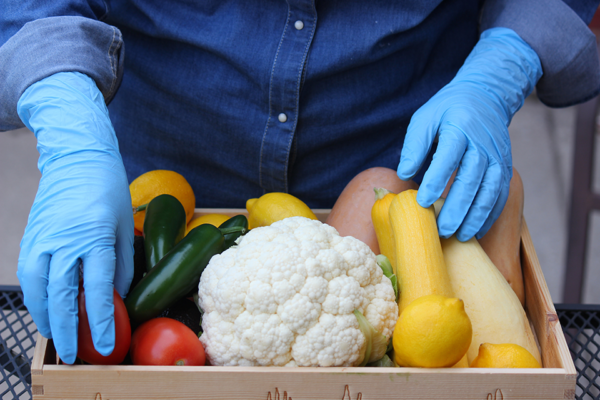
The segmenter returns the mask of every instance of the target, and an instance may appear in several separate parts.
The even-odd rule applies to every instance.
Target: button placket
[[[308,56],[308,50],[313,38],[317,17],[313,0],[290,0],[287,19],[274,62],[272,70],[269,91],[269,117],[262,140],[260,160],[260,186],[267,191],[282,191],[287,192],[288,187],[287,176],[291,149],[298,118],[298,110],[300,87],[302,76]]]

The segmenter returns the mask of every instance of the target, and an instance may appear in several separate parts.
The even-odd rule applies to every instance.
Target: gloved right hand
[[[113,351],[115,339],[113,296],[113,285],[122,297],[127,293],[133,276],[133,244],[134,226],[129,188],[115,133],[109,118],[103,96],[91,78],[76,72],[61,72],[33,84],[22,95],[17,105],[19,117],[35,135],[40,156],[38,166],[42,175],[21,244],[17,273],[24,295],[25,304],[42,336],[52,339],[59,355],[65,363],[74,363],[77,353],[77,336],[78,316],[77,297],[81,266],[86,294],[86,306],[94,345],[99,354],[108,355]]]
[[[437,149],[419,188],[417,200],[422,207],[430,207],[441,195],[453,172],[457,170],[456,176],[437,220],[439,236],[447,238],[455,234],[460,241],[466,241],[475,236],[479,239],[485,234],[500,215],[507,200],[512,172],[511,146],[508,127],[513,116],[520,108],[543,74],[541,63],[537,54],[516,32],[506,28],[492,28],[483,32],[480,39],[453,80],[444,87],[428,101],[414,114],[408,127],[397,175],[404,180],[412,178],[422,166],[435,139],[439,138]]]

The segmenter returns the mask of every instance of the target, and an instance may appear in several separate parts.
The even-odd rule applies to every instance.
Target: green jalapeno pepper
[[[125,299],[125,304],[132,324],[136,325],[156,316],[183,297],[193,289],[197,288],[201,274],[212,257],[223,250],[224,240],[224,235],[245,230],[238,227],[223,229],[221,230],[209,224],[203,224],[193,229],[166,255],[151,269]]]
[[[248,221],[245,215],[237,215],[227,220],[220,225],[219,228],[230,228],[237,227],[244,228],[246,231],[248,228]],[[226,250],[230,247],[235,244],[235,242],[242,234],[241,230],[240,232],[236,232],[224,235],[224,250]]]
[[[162,194],[152,199],[147,205],[143,228],[144,244],[146,259],[146,270],[149,271],[185,236],[186,224],[186,214],[183,206],[178,199],[171,195],[167,194]]]

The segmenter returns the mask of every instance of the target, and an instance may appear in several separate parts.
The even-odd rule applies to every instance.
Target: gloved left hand
[[[535,51],[512,30],[505,28],[493,28],[485,31],[454,79],[434,96],[414,114],[408,127],[397,175],[404,180],[409,180],[419,171],[435,139],[439,139],[437,150],[418,190],[417,201],[422,207],[429,207],[440,197],[454,170],[458,168],[456,176],[438,218],[439,236],[446,238],[456,233],[458,240],[465,241],[476,235],[478,239],[485,234],[502,211],[507,199],[512,170],[511,148],[508,127],[513,115],[517,112],[542,75],[541,63]]]

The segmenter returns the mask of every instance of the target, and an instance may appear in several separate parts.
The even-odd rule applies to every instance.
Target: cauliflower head
[[[202,326],[204,332],[200,338],[212,365],[243,366],[358,366],[364,357],[366,342],[353,311],[358,309],[375,328],[389,340],[397,320],[398,310],[392,285],[377,264],[375,255],[366,244],[352,237],[341,237],[333,227],[304,217],[291,217],[268,226],[254,229],[239,239],[237,245],[212,258],[201,277],[198,296],[199,305],[204,312]]]

